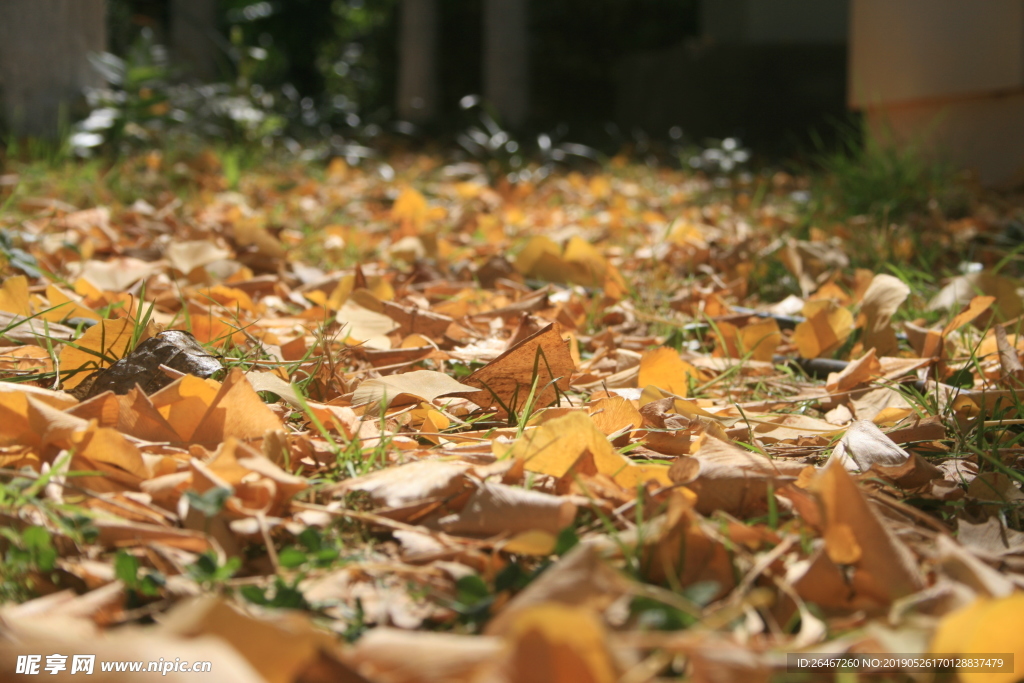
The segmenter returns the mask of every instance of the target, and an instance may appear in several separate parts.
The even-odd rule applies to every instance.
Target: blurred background
[[[470,155],[514,158],[532,151],[590,156],[626,153],[690,165],[744,163],[751,152],[768,160],[812,155],[837,146],[863,145],[865,136],[937,150],[989,184],[1019,181],[1024,145],[1024,1],[990,0],[980,4],[947,0],[458,0],[5,0],[0,4],[0,108],[6,145],[25,136],[64,138],[79,156],[176,139],[177,145],[206,139],[287,147],[357,161],[387,144],[454,144]]]

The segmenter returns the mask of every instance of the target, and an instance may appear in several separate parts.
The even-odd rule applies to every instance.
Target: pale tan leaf
[[[171,265],[186,276],[196,268],[202,267],[214,262],[230,258],[231,252],[218,246],[209,240],[196,240],[198,241],[172,242],[167,247],[166,256]]]
[[[351,300],[347,300],[339,309],[336,315],[337,322],[343,326],[344,333],[354,344],[361,344],[369,348],[378,349],[390,349],[392,345],[387,335],[398,328],[398,324],[388,316],[372,311],[357,304]]]
[[[910,294],[910,288],[900,279],[888,274],[876,274],[864,295],[861,304],[861,313],[866,317],[862,342],[864,348],[874,348],[879,356],[889,355],[897,349],[897,339],[891,325],[892,316]]]
[[[362,491],[368,493],[376,504],[389,508],[398,508],[428,500],[447,498],[463,490],[466,485],[466,473],[472,467],[467,463],[454,461],[424,460],[386,469],[342,482],[337,489],[343,491]]]
[[[443,396],[478,392],[478,387],[463,384],[441,372],[426,370],[418,370],[364,381],[354,391],[352,401],[354,405],[370,404],[373,412],[396,403],[400,397],[412,398],[417,402],[421,400],[431,402]]]
[[[438,524],[445,532],[460,534],[472,534],[488,536],[503,533],[514,533],[539,530],[556,534],[571,524],[576,515],[577,505],[563,497],[501,484],[484,483],[471,495],[460,513],[439,519]]]
[[[413,632],[393,628],[379,627],[371,630],[356,643],[347,661],[373,680],[391,683],[473,683],[478,670],[501,653],[503,645],[498,638],[447,633]]]
[[[830,459],[837,460],[845,469],[853,471],[859,470],[866,472],[874,466],[889,467],[900,467],[908,461],[910,455],[894,442],[872,422],[867,420],[857,420],[851,424],[838,444],[834,448]]]

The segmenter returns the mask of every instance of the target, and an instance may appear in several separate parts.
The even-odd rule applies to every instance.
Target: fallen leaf
[[[824,526],[823,535],[828,555],[837,564],[855,557],[849,564],[854,568],[850,584],[854,592],[884,606],[921,588],[924,584],[909,550],[890,532],[871,508],[851,477],[837,460],[830,461],[813,481],[810,489],[818,497]],[[855,550],[849,545],[855,542],[859,550]]]
[[[622,475],[633,464],[616,451],[604,434],[599,431],[589,416],[580,412],[572,412],[564,416],[551,420],[539,427],[527,431],[515,443],[511,451],[511,456],[522,461],[526,470],[562,478],[570,473],[587,453],[591,457],[597,472],[616,478]]]
[[[693,366],[682,359],[677,351],[667,346],[644,352],[640,360],[638,382],[640,388],[652,385],[681,397],[686,397],[688,393],[689,378],[699,378],[699,373]]]
[[[22,275],[17,275],[5,279],[0,287],[0,310],[20,316],[25,317],[33,316],[29,296],[28,278]]]
[[[517,533],[527,531],[545,531],[555,534],[570,525],[575,517],[577,506],[572,502],[562,497],[501,484],[484,483],[471,496],[459,513],[439,519],[437,524],[446,532],[456,534],[495,535],[501,533]]]
[[[866,349],[874,348],[878,355],[885,356],[895,352],[898,344],[891,322],[892,316],[910,294],[910,288],[900,279],[888,274],[875,274],[861,302],[860,312],[865,318],[864,330],[861,342]]]
[[[58,361],[65,390],[73,389],[83,382],[91,373],[108,367],[126,355],[128,347],[132,340],[134,325],[130,320],[104,320],[90,328],[73,343],[67,344],[59,354]]]
[[[691,456],[680,456],[669,468],[668,476],[674,483],[683,485],[696,494],[695,509],[703,514],[711,514],[718,509],[736,515],[754,515],[767,510],[767,498],[771,491],[780,488],[789,481],[793,481],[805,466],[801,463],[782,460],[773,460],[705,434],[698,450]]]
[[[881,365],[876,356],[876,348],[871,348],[860,358],[851,362],[841,371],[837,373],[830,373],[826,385],[826,390],[832,394],[849,391],[854,388],[866,383],[881,375],[882,371]]]
[[[986,655],[990,653],[1006,654],[1013,657],[1014,665],[1000,673],[993,671],[960,671],[958,675],[965,683],[996,682],[1010,683],[1019,679],[1016,669],[1016,662],[1024,661],[1024,638],[1021,626],[1021,615],[1024,611],[1024,594],[1018,593],[997,600],[981,599],[966,607],[947,615],[940,621],[929,651],[937,655],[957,653]]]
[[[219,443],[231,437],[243,440],[262,438],[268,431],[280,430],[283,426],[280,420],[260,398],[248,382],[243,371],[234,367],[229,373],[201,419],[188,439],[197,443]]]
[[[797,347],[800,355],[805,358],[817,358],[833,351],[843,344],[852,331],[853,316],[847,309],[837,305],[830,300],[808,301],[804,308],[805,321],[798,324],[794,329],[793,342]]]
[[[851,424],[842,438],[833,450],[830,458],[837,461],[848,470],[854,471],[858,470],[866,472],[876,465],[883,467],[898,467],[904,465],[911,456],[883,433],[872,421],[858,420]]]
[[[476,385],[462,384],[442,372],[426,370],[418,370],[364,381],[357,386],[351,399],[354,405],[370,404],[369,414],[374,414],[383,408],[402,403],[399,399],[404,396],[407,402],[412,399],[430,402],[444,396],[479,392]]]
[[[467,377],[462,384],[482,389],[465,397],[483,408],[497,407],[500,416],[515,415],[525,408],[532,390],[534,395],[530,408],[535,410],[546,407],[558,400],[560,392],[567,392],[574,366],[567,341],[563,340],[560,324],[552,323],[528,337]]]
[[[983,271],[953,277],[928,304],[928,310],[950,310],[964,308],[977,296],[993,297],[993,303],[1002,319],[1011,319],[1024,312],[1024,304],[1017,292],[1018,284],[1016,280],[995,274],[990,271]]]

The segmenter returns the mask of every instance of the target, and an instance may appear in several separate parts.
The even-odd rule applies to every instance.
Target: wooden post
[[[484,0],[484,96],[495,108],[503,125],[512,128],[520,128],[525,124],[529,113],[529,91],[528,54],[529,50],[526,0]]]
[[[0,5],[0,108],[6,129],[14,134],[51,138],[57,137],[61,124],[70,124],[70,107],[80,97],[85,86],[99,86],[103,81],[88,59],[89,52],[100,52],[106,49],[105,0],[1,0]]]
[[[397,110],[399,118],[418,124],[430,123],[437,116],[438,104],[437,63],[436,51],[438,27],[436,0],[402,0],[399,10],[399,68],[397,102]]]
[[[203,82],[212,82],[220,79],[221,75],[218,66],[220,53],[216,38],[217,24],[217,0],[170,0],[170,47],[173,58],[185,66],[189,75]]]

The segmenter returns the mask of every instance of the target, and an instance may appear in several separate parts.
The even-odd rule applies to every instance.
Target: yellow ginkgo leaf
[[[806,320],[798,324],[794,330],[793,340],[801,357],[808,358],[817,358],[836,349],[843,344],[853,329],[853,317],[849,310],[839,306],[830,300],[811,300],[804,306]]]
[[[402,226],[403,231],[412,234],[420,233],[429,218],[429,209],[426,199],[420,192],[410,187],[406,187],[395,201],[391,211],[391,217]]]
[[[645,352],[641,358],[639,369],[638,383],[640,387],[653,385],[678,396],[683,397],[687,396],[689,377],[698,377],[699,373],[695,367],[681,358],[678,352],[669,347],[663,347]]]
[[[134,324],[128,320],[103,320],[89,329],[77,340],[64,346],[58,360],[64,389],[69,390],[77,386],[89,375],[93,372],[107,367],[126,355],[133,334]]]
[[[1001,670],[992,670],[981,672],[974,670],[959,671],[959,678],[966,683],[1010,683],[1019,680],[1020,662],[1024,661],[1024,594],[1016,593],[1000,599],[981,599],[944,617],[938,625],[931,648],[933,654],[984,654],[988,657],[1007,659],[1006,655],[1012,657],[1013,665],[1000,667]]]
[[[26,277],[22,275],[7,278],[0,287],[0,310],[22,316],[32,316],[29,297],[28,281]]]

